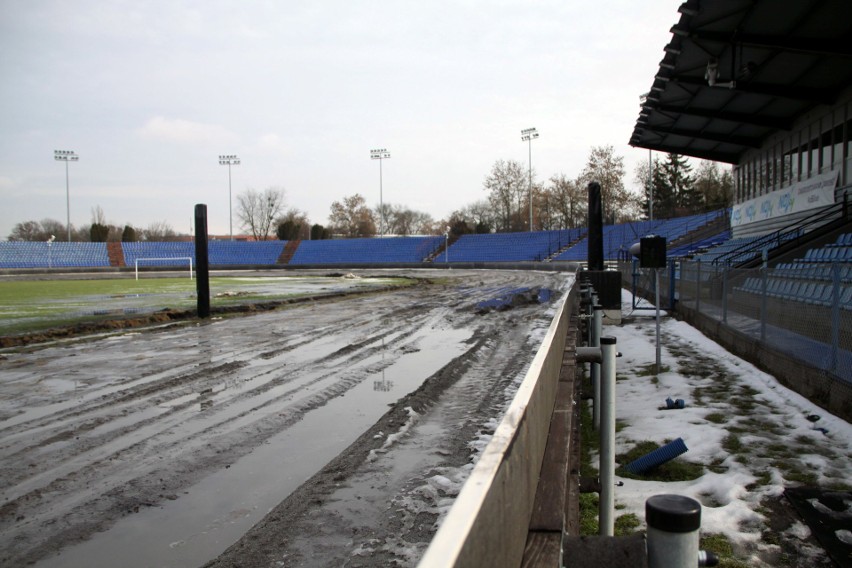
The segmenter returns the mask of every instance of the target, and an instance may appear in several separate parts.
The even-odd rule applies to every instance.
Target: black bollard
[[[588,182],[588,244],[587,267],[588,271],[600,271],[604,270],[603,230],[603,215],[602,206],[601,185],[597,182]]]
[[[210,313],[209,271],[208,252],[207,217],[207,208],[205,204],[197,204],[195,207],[195,252],[197,268],[197,312],[199,318],[208,318]]]

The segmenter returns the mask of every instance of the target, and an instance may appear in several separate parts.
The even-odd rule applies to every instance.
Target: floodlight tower
[[[532,232],[533,228],[533,209],[532,188],[531,165],[531,141],[539,137],[539,135],[536,128],[529,128],[521,131],[522,137],[522,141],[527,141],[529,146],[529,222],[529,231]]]
[[[219,161],[220,165],[227,165],[229,174],[229,230],[230,240],[233,241],[232,216],[232,203],[231,172],[231,165],[240,165],[240,158],[235,155],[219,155]]]
[[[384,214],[383,205],[382,168],[382,161],[391,157],[390,153],[385,149],[372,149],[370,152],[371,159],[375,160],[379,160],[380,168],[380,231],[379,236],[383,237],[383,218]]]
[[[70,205],[70,194],[68,162],[75,162],[79,160],[79,158],[74,151],[60,150],[55,150],[54,155],[55,160],[65,162],[66,176],[66,201],[67,223],[67,241],[71,243]]]

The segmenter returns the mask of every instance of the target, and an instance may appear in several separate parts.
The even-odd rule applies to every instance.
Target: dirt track
[[[528,305],[477,316],[473,306],[505,289],[524,286],[566,290],[571,276],[551,273],[480,271],[441,271],[442,282],[377,294],[298,305],[269,313],[6,354],[0,369],[0,565],[13,566],[36,562],[45,566],[197,566],[209,561],[215,566],[378,566],[414,564],[430,540],[438,514],[446,509],[467,472],[475,446],[489,435],[546,328],[553,305]],[[247,535],[216,559],[212,560],[254,525]]]

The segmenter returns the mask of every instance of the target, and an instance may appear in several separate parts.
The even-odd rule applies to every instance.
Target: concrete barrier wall
[[[569,296],[575,291],[562,296],[555,316],[506,414],[480,458],[419,564],[420,568],[439,568],[477,566],[500,567],[518,567],[522,559],[540,471],[556,396],[570,314]]]

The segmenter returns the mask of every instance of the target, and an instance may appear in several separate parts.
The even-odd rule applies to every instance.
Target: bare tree
[[[146,229],[142,232],[146,241],[168,241],[172,240],[177,236],[173,228],[165,221],[156,221],[149,224]]]
[[[526,196],[528,185],[528,171],[520,162],[497,160],[485,180],[483,186],[489,193],[488,199],[493,209],[498,231],[522,230],[525,226],[521,213],[523,201]]]
[[[268,240],[275,220],[282,212],[285,202],[285,193],[282,188],[270,187],[261,192],[250,188],[237,196],[237,217],[241,221],[243,228],[248,229],[256,240]]]
[[[721,171],[717,162],[703,161],[699,164],[694,181],[694,186],[704,210],[709,210],[730,207],[733,199],[733,179],[729,168]]]
[[[585,226],[587,211],[587,193],[578,180],[569,179],[565,174],[560,173],[550,177],[550,184],[545,190],[550,193],[553,210],[552,214],[555,228],[567,229]]]
[[[623,157],[615,155],[613,145],[592,147],[586,166],[580,175],[579,180],[584,189],[590,181],[596,181],[601,184],[602,202],[605,223],[610,224],[636,219],[637,212],[633,211],[635,204],[631,204],[631,194],[625,187],[623,181],[625,173]],[[638,195],[633,201],[638,201]]]
[[[376,227],[372,212],[366,204],[364,197],[358,194],[344,198],[342,203],[337,201],[332,203],[329,219],[333,232],[348,237],[368,237],[376,234]]]

